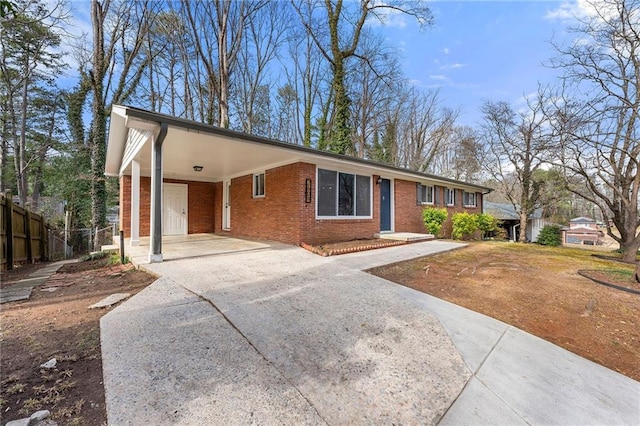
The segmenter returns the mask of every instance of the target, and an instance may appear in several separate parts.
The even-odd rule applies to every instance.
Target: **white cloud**
[[[574,1],[565,1],[556,9],[548,10],[544,18],[548,20],[572,20],[576,18],[581,19],[601,16],[607,19],[615,17],[617,14],[616,3],[604,0],[576,0]]]
[[[435,75],[428,75],[429,79],[433,80],[442,81],[449,81],[449,77],[443,74],[439,74]]]
[[[450,53],[450,49],[447,47],[446,47],[441,50],[443,54],[448,55]]]
[[[440,70],[445,70],[460,69],[466,66],[466,64],[460,63],[446,63],[448,64],[444,64],[439,67]]]

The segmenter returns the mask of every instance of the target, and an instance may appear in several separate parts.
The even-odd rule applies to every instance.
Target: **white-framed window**
[[[372,214],[372,203],[371,176],[366,176],[317,168],[317,188],[316,207],[317,217],[336,218],[371,218]]]
[[[253,175],[253,198],[263,198],[265,195],[265,172],[259,173]]]
[[[476,193],[474,192],[465,192],[467,191],[463,192],[463,200],[464,206],[469,207],[476,207]]]
[[[447,206],[451,206],[455,205],[455,189],[449,188],[445,188],[444,197],[444,201]]]
[[[420,184],[417,184],[417,204],[434,204],[434,187]]]

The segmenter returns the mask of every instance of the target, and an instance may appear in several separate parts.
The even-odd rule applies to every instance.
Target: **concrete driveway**
[[[102,318],[101,335],[108,418],[110,424],[482,424],[636,424],[640,422],[640,384],[630,379],[498,321],[362,272],[370,267],[459,247],[456,243],[434,241],[328,258],[319,257],[296,247],[274,244],[263,248],[175,260],[145,266],[162,278]]]

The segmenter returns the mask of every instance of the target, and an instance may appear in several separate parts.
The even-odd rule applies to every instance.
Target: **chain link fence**
[[[96,228],[86,228],[70,229],[66,231],[63,229],[53,229],[49,230],[49,253],[52,260],[71,258],[75,256],[88,254],[94,251],[100,251],[102,246],[116,244],[117,240],[116,236],[117,232],[116,225],[110,225],[102,229]]]

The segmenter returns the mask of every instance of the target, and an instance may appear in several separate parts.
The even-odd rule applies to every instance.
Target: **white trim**
[[[143,131],[133,128],[128,130],[119,174],[122,175],[128,166],[135,158],[149,140],[155,139],[153,132],[147,130]]]
[[[140,225],[140,166],[138,160],[132,160],[131,191],[131,199],[130,197],[131,204],[130,215],[131,213],[130,222],[130,246],[138,246],[140,243],[140,237],[139,233]]]
[[[230,203],[229,194],[232,181],[230,180],[223,180],[223,189],[222,212],[222,229],[226,231],[231,230],[230,211],[231,207]],[[229,203],[226,202],[229,198]]]
[[[390,230],[384,230],[386,231],[379,230],[380,233],[390,233],[395,232],[395,179],[393,178],[383,176],[379,176],[379,178],[389,180],[390,182]],[[378,226],[380,229],[381,214],[378,221]],[[381,206],[381,198],[379,201]]]
[[[473,208],[477,207],[477,193],[475,192],[471,192],[462,190],[462,202],[463,206],[469,208]],[[474,204],[466,204],[465,201],[465,194],[473,194]]]
[[[418,204],[422,205],[433,206],[435,203],[435,185],[431,185],[425,184],[421,182],[416,183],[422,187],[426,187],[431,188],[431,198],[432,200],[430,202],[426,201],[422,201]]]
[[[444,187],[443,196],[443,201],[445,206],[447,207],[451,207],[455,206],[456,198],[455,194],[456,188],[448,187]],[[453,203],[450,203],[448,198],[447,195],[447,191],[449,191],[453,193]]]
[[[352,170],[340,169],[342,170],[326,169],[315,164],[315,209],[315,220],[360,220],[373,219],[373,208],[374,210],[373,201],[373,175],[369,175],[350,171]],[[369,192],[370,198],[369,202],[370,212],[369,216],[357,216],[353,215],[349,216],[344,215],[330,216],[318,216],[318,204],[319,200],[318,196],[319,186],[318,172],[321,167],[324,170],[336,172],[336,210],[339,209],[339,173],[354,175],[354,189],[356,185],[357,175],[363,176],[369,178]],[[354,196],[354,212],[357,212],[357,202]]]
[[[252,174],[263,172],[287,165],[294,164],[301,162],[306,162],[299,158],[296,159],[273,163],[257,168],[248,169],[238,173],[221,177],[221,178],[217,180],[229,180],[240,177],[246,176]]]
[[[252,174],[252,198],[257,199],[261,198],[265,198],[266,190],[266,173],[267,172],[263,171],[261,172]],[[263,176],[262,181],[263,179],[262,188],[262,194],[257,194],[256,192],[257,188],[256,183],[256,177],[260,176],[261,175]]]

